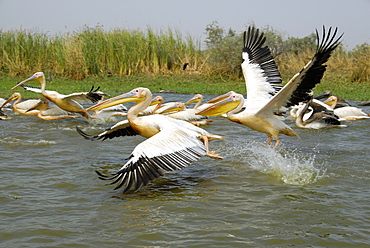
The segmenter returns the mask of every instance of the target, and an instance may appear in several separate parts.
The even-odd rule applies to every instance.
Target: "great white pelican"
[[[339,120],[347,120],[345,121],[353,120],[357,120],[361,119],[370,118],[370,114],[366,114],[362,109],[352,106],[346,105],[348,106],[337,107],[338,103],[339,100],[337,96],[331,95],[333,96],[331,96],[323,102],[328,105],[332,108],[334,109],[334,113],[341,119]]]
[[[208,145],[209,141],[216,139],[223,139],[222,136],[212,134],[185,121],[174,119],[160,114],[156,114],[145,116],[138,116],[141,111],[148,107],[152,99],[152,94],[150,90],[146,88],[136,88],[128,93],[106,100],[87,109],[89,111],[93,111],[123,103],[132,102],[137,103],[129,109],[127,115],[127,120],[119,122],[110,128],[97,135],[89,135],[83,132],[77,126],[77,131],[85,138],[91,140],[100,140],[110,139],[121,136],[140,135],[147,138],[147,139],[135,147],[128,160],[122,168],[110,176],[106,176],[97,171],[101,179],[109,180],[113,180],[112,184],[117,184],[116,189],[123,187],[123,193],[131,189],[138,190],[142,185],[146,185],[151,181],[158,177],[163,176],[165,171],[178,170],[188,166],[196,161],[203,156],[208,156],[212,158],[221,159],[222,157],[213,151],[209,151]]]
[[[338,116],[335,115],[333,111],[320,111],[320,109],[317,109],[315,104],[312,104],[313,100],[312,98],[311,100],[306,103],[303,104],[301,110],[300,108],[295,121],[295,122],[298,127],[316,129],[332,127],[343,127],[345,126],[340,123]],[[306,111],[310,111],[307,114]],[[304,118],[302,117],[307,116]]]
[[[71,115],[71,114],[55,105],[50,106],[50,102],[46,100],[44,100],[37,105],[27,111],[31,111],[34,109],[39,109],[38,114],[37,112],[37,117],[44,120],[58,120],[68,118],[78,118],[77,116]],[[41,110],[40,108],[41,105]]]
[[[42,107],[41,103],[45,102],[41,99],[29,99],[21,102],[22,98],[21,94],[17,92],[15,92],[4,102],[0,108],[0,109],[7,104],[15,100],[15,101],[12,106],[13,111],[19,113],[27,115],[37,115],[40,110]]]
[[[265,133],[268,137],[268,145],[275,139],[276,141],[274,148],[276,148],[280,142],[279,134],[284,134],[290,136],[299,136],[296,132],[277,117],[274,113],[284,107],[289,107],[312,98],[312,94],[311,89],[315,87],[320,81],[326,69],[326,63],[334,49],[339,45],[339,41],[342,35],[336,39],[337,29],[332,32],[331,27],[326,35],[325,27],[323,27],[323,36],[321,40],[316,29],[317,43],[317,47],[316,52],[312,59],[283,87],[279,85],[282,81],[280,73],[268,47],[265,44],[265,39],[264,34],[254,27],[249,27],[247,32],[244,32],[244,43],[242,55],[243,61],[241,65],[246,84],[247,94],[245,109],[237,114],[236,111],[229,112],[227,116],[231,120],[249,127],[254,130]],[[197,113],[210,116],[222,114],[232,110],[220,102]],[[225,103],[231,101],[228,97]],[[230,91],[227,95],[234,95]],[[216,109],[223,108],[223,111]],[[235,104],[230,107],[235,108]]]
[[[107,95],[92,88],[89,92],[85,92],[73,93],[68,95],[64,95],[59,93],[55,91],[46,90],[46,82],[45,77],[43,72],[36,72],[30,77],[26,79],[19,83],[11,89],[13,90],[19,86],[23,86],[24,89],[39,93],[40,93],[46,98],[62,109],[66,111],[80,114],[88,119],[92,117],[84,108],[81,104],[84,103],[94,103],[98,101],[103,99],[103,97]],[[38,81],[41,85],[41,89],[35,87],[22,85],[29,81]]]

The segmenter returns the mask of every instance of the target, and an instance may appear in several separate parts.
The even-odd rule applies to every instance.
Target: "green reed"
[[[114,92],[123,92],[139,86],[147,87],[154,91],[171,90],[181,93],[197,93],[220,94],[232,90],[245,94],[244,80],[240,71],[240,64],[233,65],[209,63],[209,52],[201,49],[201,42],[189,35],[184,37],[178,30],[169,28],[165,30],[155,30],[149,27],[145,31],[137,30],[115,29],[107,31],[98,26],[93,28],[84,27],[79,30],[62,34],[50,35],[42,32],[24,30],[0,31],[0,79],[7,81],[7,85],[0,85],[0,92],[8,91],[13,81],[28,77],[37,71],[43,71],[48,78],[57,79],[48,83],[48,88],[69,93],[89,90],[92,84],[102,86],[103,90]],[[315,89],[316,94],[330,89],[333,93],[349,99],[369,100],[370,48],[369,44],[364,44],[351,51],[345,51],[342,47],[338,47],[329,60],[326,72],[322,81]],[[276,61],[285,83],[306,64],[312,57],[315,51],[311,47],[297,53],[288,53],[277,57]],[[234,72],[229,75],[220,73],[219,67],[234,67]],[[183,63],[190,63],[186,70],[182,70]],[[113,73],[113,77],[106,78],[107,71]]]
[[[90,76],[105,75],[108,71],[118,75],[127,75],[178,72],[184,63],[189,63],[195,71],[198,65],[202,65],[201,59],[200,42],[189,36],[184,38],[179,31],[170,29],[166,31],[161,30],[156,32],[149,27],[145,32],[137,30],[130,31],[123,29],[117,29],[110,31],[105,31],[100,27],[93,28],[85,27],[76,32],[52,36],[34,31],[19,30],[15,31],[0,31],[0,55],[2,59],[0,66],[2,72],[11,75],[23,75],[40,70],[55,75],[79,80]]]

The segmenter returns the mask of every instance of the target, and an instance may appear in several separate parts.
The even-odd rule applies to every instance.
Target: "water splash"
[[[250,165],[251,168],[262,173],[272,175],[287,184],[296,185],[303,185],[317,182],[319,179],[323,178],[325,171],[324,169],[320,169],[321,166],[315,164],[315,154],[305,154],[297,150],[288,150],[282,146],[277,149],[274,149],[270,146],[253,141],[242,143],[235,141],[227,145],[227,154],[236,158],[240,161]]]

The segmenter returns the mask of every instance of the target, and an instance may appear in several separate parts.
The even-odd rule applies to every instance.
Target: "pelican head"
[[[43,81],[45,77],[44,78],[44,73],[42,72],[37,72],[35,73],[30,77],[26,79],[21,82],[20,81],[17,85],[10,89],[12,90],[23,84],[27,82],[33,81],[37,81],[41,83],[43,82],[41,81]]]
[[[160,114],[164,114],[176,112],[183,111],[185,108],[185,104],[180,102],[175,102],[175,103],[169,106],[159,113]]]
[[[154,97],[151,101],[151,102],[149,106],[152,106],[157,104],[161,104],[163,101],[163,97],[161,96],[158,96]]]
[[[139,102],[143,101],[148,98],[152,99],[152,95],[149,89],[145,88],[138,88],[131,90],[131,91],[115,97],[108,99],[97,104],[86,109],[86,111],[93,111],[100,110],[105,108],[114,106],[119,104],[131,102]]]
[[[16,92],[12,94],[2,105],[1,107],[0,105],[0,109],[2,108],[8,103],[16,99],[21,98],[21,97],[20,93]]]
[[[323,102],[326,104],[330,106],[335,105],[338,100],[336,96],[333,95],[329,97]]]
[[[190,99],[186,102],[185,101],[185,105],[188,105],[195,102],[201,102],[203,100],[203,96],[201,94],[197,94],[195,95]]]
[[[218,97],[216,98],[221,99],[221,100],[215,103],[201,111],[197,112],[196,115],[210,116],[214,116],[221,115],[230,111],[237,108],[239,106],[244,102],[244,98],[243,95],[242,95],[232,91]]]

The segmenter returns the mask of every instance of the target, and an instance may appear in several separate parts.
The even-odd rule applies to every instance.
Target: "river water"
[[[95,134],[112,125],[113,121],[70,119],[55,121],[45,121],[33,116],[15,115],[8,111],[12,119],[0,122],[0,181],[1,202],[0,247],[210,247],[370,247],[370,154],[369,149],[370,119],[346,122],[347,127],[318,130],[297,129],[289,118],[285,121],[296,129],[301,138],[281,136],[282,142],[277,151],[266,145],[267,136],[221,117],[214,117],[214,122],[204,128],[212,133],[223,135],[227,141],[211,141],[211,148],[224,156],[223,161],[205,157],[181,171],[170,172],[136,192],[122,193],[98,178],[95,169],[105,173],[114,172],[123,165],[134,147],[145,138],[139,137],[122,137],[102,142],[85,140],[74,130],[77,125],[89,134]],[[185,101],[193,95],[184,94],[162,94],[166,101]],[[370,112],[370,107],[362,107],[366,112]]]

